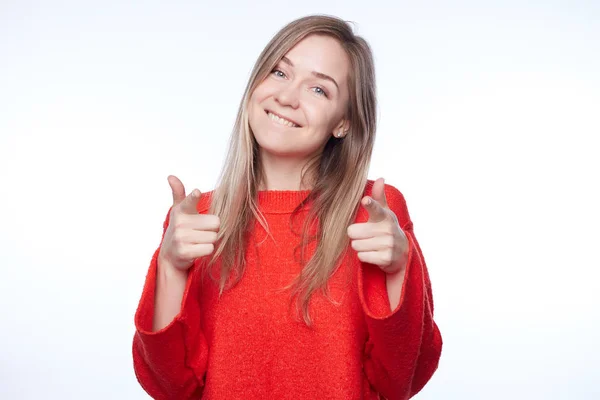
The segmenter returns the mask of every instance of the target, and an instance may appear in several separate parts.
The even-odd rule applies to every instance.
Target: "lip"
[[[296,121],[292,119],[278,113],[268,109],[265,109],[266,114],[271,113],[279,117],[289,121],[298,126],[295,127],[301,127],[303,126]]]

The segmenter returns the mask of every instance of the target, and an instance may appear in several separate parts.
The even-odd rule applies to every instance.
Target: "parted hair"
[[[348,83],[349,99],[346,118],[349,122],[348,132],[343,138],[330,137],[321,153],[308,160],[302,171],[302,182],[310,176],[312,186],[309,195],[292,213],[292,218],[307,204],[311,204],[301,232],[300,251],[301,272],[285,289],[291,291],[291,299],[295,299],[298,313],[309,327],[313,324],[309,310],[310,298],[318,290],[329,298],[327,283],[335,271],[349,244],[347,228],[355,219],[365,187],[375,138],[376,124],[376,89],[373,58],[371,48],[363,38],[355,34],[350,24],[336,16],[312,15],[292,21],[275,34],[256,61],[241,101],[230,139],[227,155],[212,197],[209,213],[219,216],[221,223],[214,251],[208,262],[208,268],[219,258],[221,263],[219,276],[209,275],[218,281],[220,293],[235,285],[242,278],[245,267],[246,236],[257,220],[270,235],[267,223],[258,206],[258,191],[264,175],[261,168],[259,147],[249,124],[248,113],[249,101],[254,90],[267,77],[289,50],[309,35],[326,35],[336,39],[347,53],[350,64]],[[305,246],[313,240],[317,241],[314,253],[307,261]]]

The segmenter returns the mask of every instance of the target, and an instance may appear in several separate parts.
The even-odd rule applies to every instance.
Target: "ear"
[[[348,119],[344,118],[336,125],[333,131],[333,136],[337,138],[341,138],[345,136],[347,133],[350,127],[350,122]],[[341,133],[340,137],[337,135]]]

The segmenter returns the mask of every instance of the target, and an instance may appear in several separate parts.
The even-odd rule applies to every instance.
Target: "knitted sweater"
[[[275,243],[257,221],[246,248],[247,266],[241,281],[219,298],[217,284],[195,272],[200,264],[198,259],[190,270],[180,312],[169,325],[156,332],[152,331],[158,248],[152,258],[134,320],[136,329],[133,340],[133,363],[136,376],[143,389],[155,399],[380,399],[408,399],[421,390],[437,369],[442,347],[441,335],[433,319],[433,302],[429,274],[411,222],[403,194],[393,186],[385,184],[387,204],[395,214],[409,241],[409,255],[399,305],[392,311],[387,293],[385,273],[377,266],[359,261],[354,249],[349,249],[329,282],[330,293],[337,305],[315,291],[309,309],[315,326],[309,328],[295,316],[295,307],[290,307],[290,293],[280,290],[302,270],[293,253],[301,238],[290,229],[290,217],[294,208],[308,195],[310,191],[259,191],[258,204],[266,218]],[[207,213],[212,192],[203,193],[198,205],[198,213]],[[362,205],[354,222],[366,222],[369,216]],[[364,195],[370,195],[373,181],[369,180]],[[299,214],[306,218],[308,205]],[[168,227],[168,215],[162,228]]]

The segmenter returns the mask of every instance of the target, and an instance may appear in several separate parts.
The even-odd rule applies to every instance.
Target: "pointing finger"
[[[362,204],[366,209],[369,215],[368,222],[379,222],[385,220],[387,216],[387,211],[379,202],[368,196],[363,198]]]
[[[188,214],[198,214],[197,207],[198,202],[200,198],[200,192],[198,189],[194,189],[180,204],[180,209],[183,213]]]

